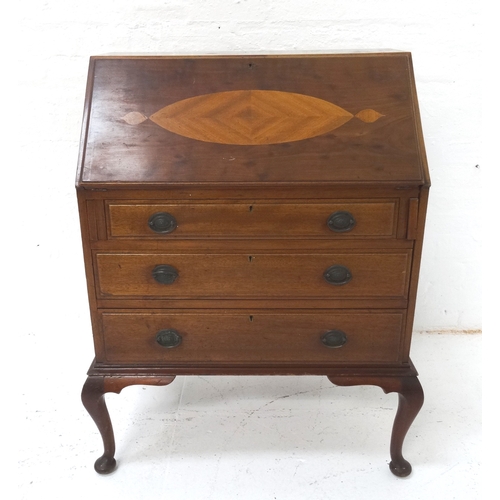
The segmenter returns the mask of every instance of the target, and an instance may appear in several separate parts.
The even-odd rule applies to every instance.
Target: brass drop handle
[[[166,329],[159,331],[156,335],[156,342],[161,346],[167,348],[172,348],[176,347],[180,345],[182,341],[182,337],[179,332],[174,329]]]
[[[343,285],[349,282],[352,278],[352,274],[350,270],[346,266],[340,265],[335,265],[330,267],[325,271],[323,275],[325,280],[329,283],[333,285]]]
[[[167,285],[172,285],[179,276],[178,272],[174,267],[170,265],[166,265],[162,264],[163,265],[156,265],[152,271],[152,275],[155,280],[159,283]]]
[[[328,228],[334,232],[347,232],[352,230],[356,226],[356,221],[354,217],[350,212],[346,211],[336,211],[330,215],[327,222]]]
[[[148,224],[151,230],[155,232],[164,234],[173,232],[177,226],[177,222],[174,216],[169,213],[165,212],[157,212],[149,217]]]
[[[346,344],[347,340],[346,334],[341,330],[332,330],[328,331],[321,336],[321,340],[325,347],[332,348],[339,348]]]

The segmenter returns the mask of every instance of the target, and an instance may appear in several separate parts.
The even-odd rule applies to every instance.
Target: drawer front
[[[316,298],[358,298],[405,297],[407,293],[411,250],[400,250],[383,253],[288,254],[164,254],[99,253],[95,254],[99,293],[102,298],[119,297],[187,298],[281,298],[293,297]]]
[[[101,313],[106,363],[177,364],[194,362],[203,364],[236,363],[376,363],[399,362],[401,332],[404,324],[404,311],[373,313],[358,311],[354,313],[324,311],[296,313],[256,311],[252,314],[221,311],[214,312],[140,313],[106,312]]]
[[[395,237],[398,200],[385,200],[383,201],[332,203],[262,203],[258,202],[206,204],[138,204],[108,203],[108,237],[113,238],[159,238],[163,239],[182,238],[294,238],[299,237],[338,238],[343,239],[361,237]]]

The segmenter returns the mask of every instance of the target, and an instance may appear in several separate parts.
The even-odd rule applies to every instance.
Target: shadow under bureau
[[[404,438],[423,401],[423,392],[409,355],[429,184],[410,53],[393,53],[269,56],[147,57],[93,57],[90,62],[77,181],[77,188],[95,353],[81,397],[103,438],[104,454],[94,464],[98,473],[109,473],[116,467],[113,431],[103,396],[133,384],[167,385],[178,375],[323,375],[336,385],[372,384],[400,395],[390,446],[392,473],[406,477],[412,469],[401,453]]]

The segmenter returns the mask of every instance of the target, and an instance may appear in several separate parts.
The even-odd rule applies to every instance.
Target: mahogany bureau
[[[345,55],[157,57],[91,57],[76,185],[79,205],[95,354],[81,398],[103,437],[104,453],[95,463],[96,472],[109,473],[116,467],[113,431],[103,395],[133,384],[167,385],[178,375],[323,375],[336,385],[372,384],[400,395],[390,446],[392,472],[400,477],[410,474],[411,466],[401,455],[404,437],[423,402],[423,392],[409,356],[429,183],[410,53],[393,52]]]

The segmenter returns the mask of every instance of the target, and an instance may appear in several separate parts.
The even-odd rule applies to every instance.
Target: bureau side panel
[[[82,121],[82,126],[80,140],[79,153],[76,176],[76,185],[77,187],[81,186],[85,160],[87,143],[91,112],[91,106],[94,80],[95,66],[95,59],[91,57],[90,60],[87,81],[86,92],[84,104],[84,109]]]
[[[405,329],[402,339],[402,350],[405,360],[409,360],[409,356],[415,311],[419,276],[424,236],[424,232],[429,192],[429,186],[423,186],[420,193],[416,233],[412,265],[410,273],[410,280],[408,296],[408,310]]]
[[[88,201],[85,195],[85,191],[77,190],[77,197],[79,210],[85,270],[92,328],[93,332],[94,346],[97,358],[103,355],[104,347],[100,334],[99,321],[97,314],[97,304],[95,290],[94,272],[91,247],[91,241],[97,237],[97,228],[93,201]]]

